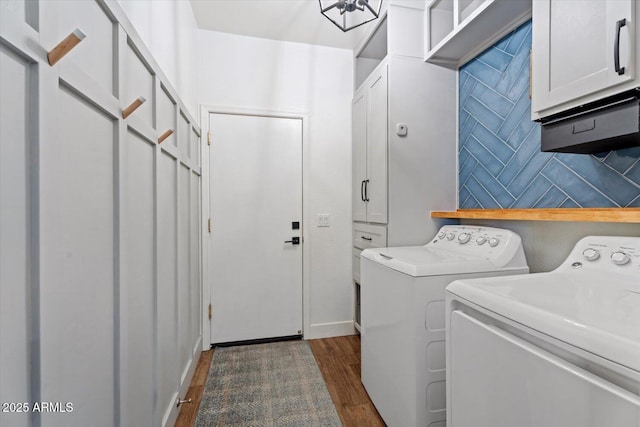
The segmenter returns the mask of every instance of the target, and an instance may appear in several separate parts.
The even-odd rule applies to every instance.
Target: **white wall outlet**
[[[318,227],[329,227],[330,225],[330,214],[318,214]]]

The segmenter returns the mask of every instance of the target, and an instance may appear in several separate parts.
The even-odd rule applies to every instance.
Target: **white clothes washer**
[[[433,240],[424,246],[367,249],[361,253],[361,372],[362,382],[378,411],[389,427],[445,427],[445,311],[444,288],[455,279],[527,273],[528,269],[520,237],[509,230],[485,227],[459,226],[443,226]]]
[[[517,276],[455,281],[446,288],[447,320],[447,427],[640,427],[640,237],[589,236],[579,241],[564,262],[553,272]]]

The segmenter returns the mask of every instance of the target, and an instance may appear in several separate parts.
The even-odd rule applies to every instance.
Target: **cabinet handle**
[[[365,181],[364,179],[361,183],[361,199],[363,202],[367,200],[365,200],[364,191]]]
[[[587,121],[576,123],[578,124],[573,124],[572,133],[572,134],[576,134],[593,130],[596,128],[596,120],[594,119],[592,120]]]
[[[364,193],[364,201],[367,202],[369,201],[368,194],[368,185],[369,181],[368,179],[363,182],[365,182]]]
[[[620,36],[621,28],[626,25],[626,19],[624,18],[616,22],[616,37],[614,45],[614,64],[615,70],[619,76],[625,74],[625,67],[620,67]]]
[[[372,241],[372,238],[363,236],[361,236],[361,240],[362,239],[369,241]]]

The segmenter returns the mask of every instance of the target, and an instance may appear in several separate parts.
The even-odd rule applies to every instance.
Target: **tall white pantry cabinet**
[[[425,63],[422,56],[424,52],[421,37],[424,23],[422,10],[391,4],[386,15],[356,56],[355,61],[356,89],[352,106],[353,179],[352,183],[353,217],[353,277],[356,288],[355,324],[359,328],[359,273],[360,251],[370,247],[424,245],[435,233],[441,224],[428,217],[431,210],[456,209],[457,180],[456,113],[456,71],[447,68]]]
[[[15,1],[0,1],[0,176],[0,277],[0,402],[14,404],[0,415],[2,426],[172,426],[177,415],[177,399],[185,394],[201,350],[201,283],[200,129],[116,2],[110,1]],[[87,36],[56,63],[50,66],[47,53],[78,28]],[[57,409],[52,412],[34,412],[36,402],[50,402]],[[125,119],[122,112],[141,96],[145,101]],[[170,129],[173,133],[159,144]]]
[[[386,224],[388,219],[387,204],[387,137],[388,115],[388,76],[386,63],[375,71],[359,91],[355,94],[353,104],[353,190],[354,194],[353,203],[353,220],[358,221]]]

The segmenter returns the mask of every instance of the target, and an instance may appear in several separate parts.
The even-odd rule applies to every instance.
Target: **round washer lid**
[[[412,247],[397,247],[368,249],[362,252],[361,256],[382,265],[408,275],[416,277],[473,273],[497,271],[518,270],[528,271],[527,266],[517,267],[498,267],[490,259],[456,252],[432,248],[428,246],[414,246]]]

